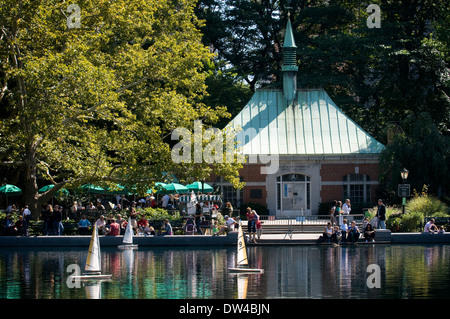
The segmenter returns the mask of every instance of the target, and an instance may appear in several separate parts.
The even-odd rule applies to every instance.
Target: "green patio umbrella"
[[[129,189],[124,186],[120,184],[118,184],[115,189],[107,188],[106,192],[108,193],[106,194],[119,195],[131,195],[132,193]]]
[[[22,190],[18,187],[10,184],[6,184],[0,187],[0,194],[2,194],[6,196],[6,206],[8,206],[8,196],[15,196],[20,195],[22,194]]]
[[[203,183],[203,188],[202,186],[202,182],[198,181],[197,181],[193,183],[185,186],[189,189],[189,191],[200,192],[202,191],[207,193],[209,192],[213,192],[213,187],[206,183]]]
[[[103,194],[106,192],[104,188],[91,184],[85,184],[79,187],[81,188],[81,189],[89,193],[96,194]]]
[[[164,186],[168,184],[162,182],[158,182],[156,183],[155,184],[154,188],[148,189],[146,193],[148,194],[155,193],[159,193],[157,192],[162,191]]]
[[[41,193],[41,194],[46,192],[51,189],[55,186],[54,184],[51,184],[41,187],[38,192]],[[69,195],[67,194],[69,194],[68,190],[64,189],[66,188],[62,188],[56,192],[59,194]]]
[[[184,193],[188,193],[189,191],[189,189],[183,185],[182,184],[174,183],[170,183],[165,185],[164,185],[162,189],[156,192],[158,194],[165,194]]]
[[[22,194],[22,190],[18,187],[10,184],[6,184],[0,187],[0,194],[2,194],[8,196],[13,196],[20,195]]]

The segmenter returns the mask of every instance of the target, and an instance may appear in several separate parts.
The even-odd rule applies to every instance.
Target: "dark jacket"
[[[386,208],[384,204],[382,204],[378,207],[377,216],[379,219],[380,220],[385,220],[386,218]]]

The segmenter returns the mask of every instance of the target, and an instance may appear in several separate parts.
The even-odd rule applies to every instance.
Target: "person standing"
[[[53,208],[51,204],[48,204],[45,211],[44,209],[42,212],[43,222],[43,234],[44,236],[48,236],[52,231],[52,226],[53,212]]]
[[[255,211],[248,207],[246,213],[247,222],[249,237],[249,242],[256,242],[255,236],[256,232],[256,220]]]
[[[229,215],[227,216],[232,217],[233,212],[233,208],[230,202],[227,202],[225,208],[223,210],[223,215]]]
[[[342,212],[344,215],[348,215],[351,214],[351,206],[350,199],[346,199],[344,204],[342,206]],[[346,216],[347,221],[350,222],[354,219],[353,218],[352,216]]]
[[[76,201],[74,201],[72,206],[70,208],[70,218],[76,220],[77,220],[78,215],[77,217],[78,206]]]
[[[332,226],[334,226],[335,220],[335,214],[337,202],[337,200],[333,200],[332,203],[329,213],[330,217],[330,222]]]
[[[170,198],[168,194],[165,194],[162,199],[162,205],[160,205],[164,208],[166,208],[169,202],[169,200]]]
[[[386,213],[386,208],[381,199],[379,199],[378,202],[377,218],[378,224],[378,229],[386,229],[385,225]]]
[[[351,207],[350,199],[346,199],[344,205],[343,203],[342,210],[343,214],[348,215],[349,213],[350,215]]]
[[[203,232],[201,228],[202,216],[202,207],[199,202],[198,204],[197,202],[196,206],[195,215],[195,224],[198,236],[199,235],[203,235]]]
[[[335,220],[339,221],[337,223],[339,227],[343,222],[342,211],[342,203],[341,201],[337,201],[335,212]]]
[[[23,218],[23,222],[22,220],[23,226],[23,235],[28,237],[29,235],[29,229],[30,221],[32,217],[31,212],[28,207],[28,205],[25,205],[22,216]]]
[[[56,235],[60,236],[63,232],[64,228],[62,224],[62,207],[58,206],[60,205],[55,205],[54,211],[53,214],[53,224],[52,226],[53,230],[53,234]]]

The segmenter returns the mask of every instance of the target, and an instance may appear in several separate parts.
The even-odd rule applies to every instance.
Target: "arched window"
[[[293,174],[285,174],[277,177],[277,210],[282,211],[286,211],[292,213],[300,213],[303,209],[303,211],[310,210],[310,176],[299,174],[291,173]]]

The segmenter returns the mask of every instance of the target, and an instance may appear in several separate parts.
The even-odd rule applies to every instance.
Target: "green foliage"
[[[422,231],[425,216],[426,217],[442,217],[449,216],[447,205],[433,196],[428,195],[428,190],[426,186],[424,186],[420,195],[416,190],[414,193],[415,197],[408,201],[405,207],[405,214],[402,214],[401,207],[394,207],[396,208],[387,207],[386,227],[394,232],[413,232]],[[376,208],[371,210],[371,215],[375,216],[376,212]]]
[[[441,134],[437,126],[433,121],[429,113],[421,113],[406,117],[401,123],[403,130],[394,136],[392,141],[386,146],[381,155],[380,164],[380,182],[387,191],[392,201],[398,200],[397,191],[397,185],[401,183],[400,172],[405,166],[410,172],[407,183],[411,185],[412,189],[419,189],[424,185],[429,185],[429,192],[435,194],[442,190],[449,189],[450,185],[449,181],[450,167],[450,138],[446,135]]]
[[[392,216],[396,216],[400,214],[401,214],[401,207],[395,206],[386,206],[386,221],[392,214]],[[374,218],[376,216],[378,208],[378,206],[374,206],[376,207],[371,208],[367,211],[368,213],[366,217],[367,217],[370,219]]]
[[[161,224],[167,219],[172,221],[175,220],[180,220],[181,218],[179,212],[175,212],[174,214],[170,214],[166,209],[162,208],[154,208],[149,207],[138,210],[139,218],[143,217],[148,220],[149,224]]]
[[[408,213],[420,214],[423,222],[424,217],[444,217],[449,216],[448,209],[447,205],[437,198],[433,196],[428,195],[426,186],[425,185],[421,193],[419,194],[415,191],[415,196],[407,202],[405,209]]]
[[[171,159],[170,133],[179,126],[192,130],[194,120],[202,119],[204,126],[210,126],[228,114],[223,106],[211,107],[201,102],[206,93],[205,81],[209,73],[203,68],[214,57],[201,42],[201,23],[194,14],[195,1],[141,0],[96,1],[90,0],[77,1],[81,11],[81,28],[68,28],[66,14],[68,3],[59,1],[21,1],[3,0],[0,9],[0,164],[10,166],[15,174],[21,176],[25,200],[35,216],[39,214],[38,205],[47,201],[61,188],[73,189],[85,183],[93,183],[106,187],[120,183],[124,186],[135,186],[140,193],[160,180],[165,172],[201,177],[209,175],[214,169],[204,162],[193,168],[188,165],[176,165]],[[238,165],[220,165],[219,170],[235,185]],[[37,192],[39,179],[56,185],[51,191],[41,194]]]
[[[221,0],[200,0],[196,11],[199,17],[207,22],[202,28],[204,43],[214,49],[220,59],[226,60],[236,72],[238,78],[245,79],[252,91],[266,85],[280,87],[283,37],[289,11],[298,50],[299,63],[298,83],[300,87],[323,87],[344,111],[377,139],[384,142],[386,137],[384,129],[388,122],[399,121],[406,115],[427,112],[443,132],[450,122],[448,92],[448,55],[450,44],[447,28],[450,17],[449,6],[440,1],[423,2],[418,0],[406,2],[371,1],[381,7],[381,28],[368,28],[366,20],[369,16],[367,9],[368,3],[354,0],[321,1],[285,0],[253,1]]]

